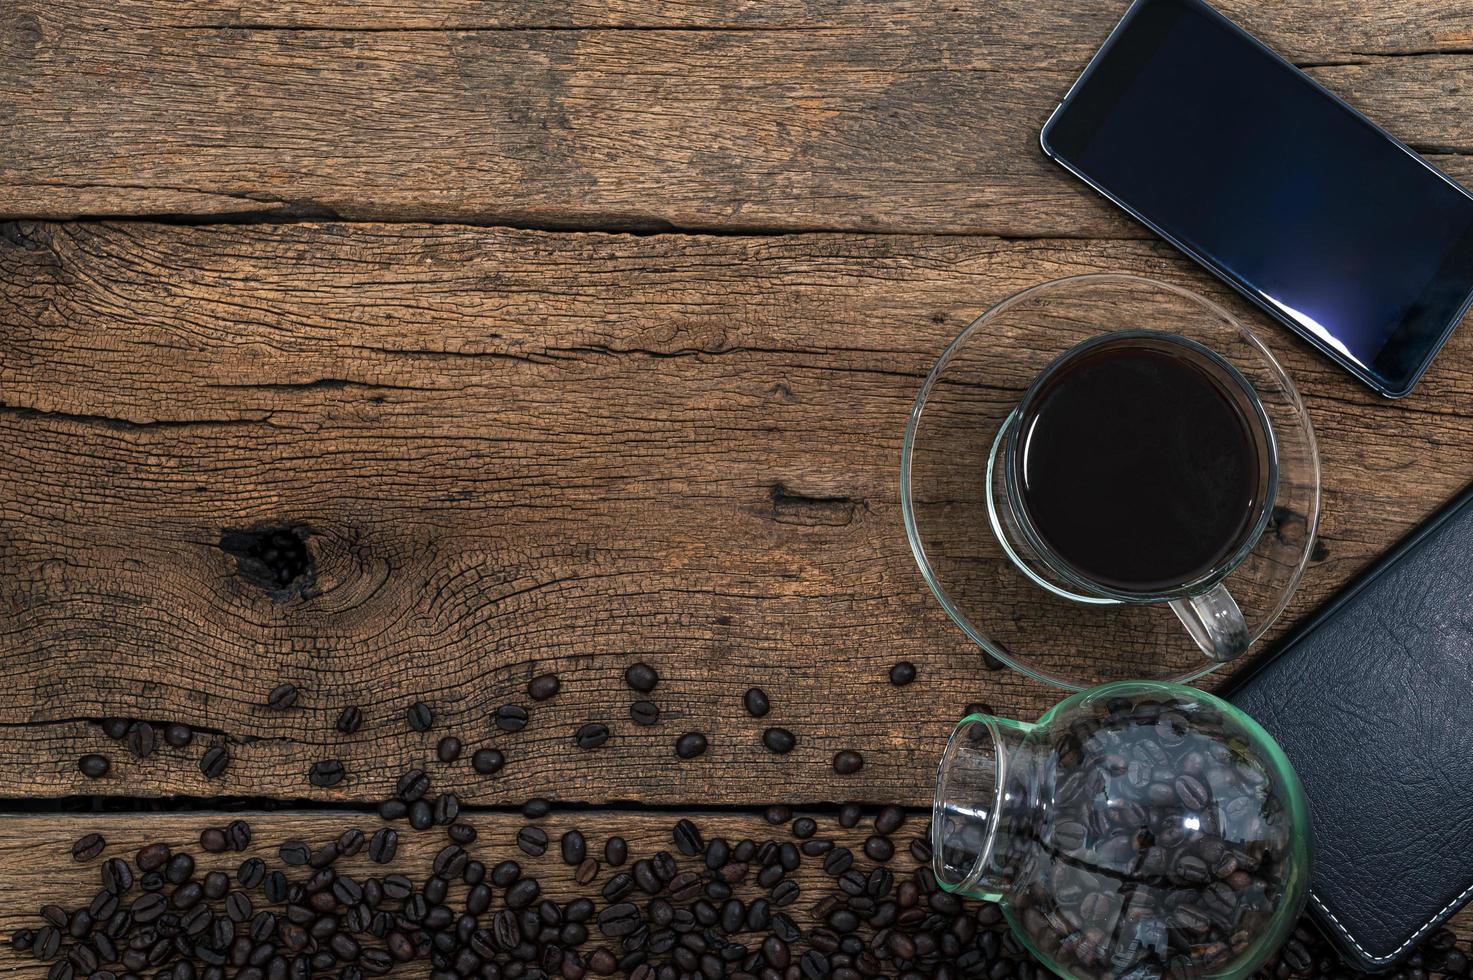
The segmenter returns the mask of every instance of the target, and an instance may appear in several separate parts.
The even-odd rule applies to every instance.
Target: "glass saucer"
[[[1222,308],[1180,287],[1131,275],[1093,274],[1045,282],[1005,299],[967,327],[943,352],[918,393],[905,433],[901,470],[902,509],[909,543],[926,582],[953,621],[984,650],[1027,676],[1072,690],[1124,678],[1189,683],[1219,666],[1202,653],[1169,606],[1128,604],[1078,594],[1056,581],[1037,562],[1006,547],[995,530],[1001,499],[993,492],[991,459],[1006,423],[1034,377],[1063,352],[1100,334],[1129,329],[1171,332],[1210,347],[1236,367],[1257,392],[1272,429],[1278,455],[1279,478],[1268,524],[1246,557],[1224,580],[1242,611],[1253,644],[1273,625],[1291,599],[1311,555],[1319,513],[1319,462],[1311,422],[1293,383],[1255,333]]]

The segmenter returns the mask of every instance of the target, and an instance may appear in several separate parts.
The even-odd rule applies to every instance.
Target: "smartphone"
[[[1398,398],[1411,390],[1473,301],[1473,195],[1201,0],[1136,0],[1044,125],[1040,140],[1046,154],[1217,275],[1381,394]]]

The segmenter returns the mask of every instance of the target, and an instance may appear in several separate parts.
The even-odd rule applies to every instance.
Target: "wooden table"
[[[370,809],[446,732],[508,753],[499,777],[478,777],[465,762],[435,769],[436,785],[481,808],[485,838],[503,848],[520,819],[508,807],[534,795],[587,805],[581,825],[667,828],[675,811],[717,809],[734,835],[775,798],[816,805],[844,799],[926,806],[939,739],[969,700],[1031,718],[1061,695],[1009,671],[988,672],[924,589],[901,532],[896,473],[904,419],[920,380],[943,345],[991,302],[1047,278],[1102,269],[1140,272],[1200,289],[1263,328],[1305,395],[1323,450],[1322,539],[1289,619],[1304,615],[1473,477],[1473,332],[1460,331],[1411,398],[1382,401],[1049,164],[1036,147],[1039,126],[1126,4],[1003,0],[428,0],[412,5],[340,0],[6,0],[0,7],[0,219],[0,323],[0,647],[7,693],[0,706],[0,929],[95,880],[65,852],[82,829],[103,829],[119,850],[157,832],[185,841],[218,815],[154,816],[195,797],[207,808],[302,800],[254,820],[263,840],[328,826],[327,804]],[[1460,180],[1473,180],[1473,4],[1443,0],[1228,2],[1224,10]],[[312,560],[267,589],[228,534],[266,528],[293,535]],[[136,761],[98,729],[105,715],[188,723],[196,742]],[[544,670],[560,674],[564,689],[519,737],[493,735],[487,717]],[[740,695],[759,683],[800,743],[785,759],[764,752]],[[660,725],[631,726],[621,671],[638,659],[659,669]],[[323,757],[343,758],[350,776],[331,790],[308,786],[307,768]],[[575,748],[570,733],[588,720],[613,724],[614,739],[593,753]],[[227,744],[234,758],[222,779],[205,780],[198,759],[207,743]],[[679,763],[671,746],[688,729],[710,735],[705,756]],[[297,709],[268,711],[266,692],[286,679],[304,691]],[[434,732],[410,733],[404,712],[418,698],[434,707]],[[115,760],[106,780],[85,780],[77,757],[100,750]],[[82,794],[101,794],[116,813],[58,817]],[[865,752],[862,772],[838,780],[829,762],[844,747]],[[903,658],[919,666],[920,682],[895,689],[885,672]],[[367,719],[352,739],[333,728],[348,703]],[[0,966],[36,974],[5,951]]]

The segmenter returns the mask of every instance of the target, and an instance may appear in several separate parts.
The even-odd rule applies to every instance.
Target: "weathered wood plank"
[[[947,340],[989,304],[1026,285],[1068,273],[1127,269],[1204,287],[1254,319],[1306,392],[1321,442],[1326,484],[1322,546],[1290,615],[1304,614],[1473,477],[1473,336],[1460,332],[1413,397],[1386,403],[1228,297],[1166,247],[1154,243],[833,236],[790,238],[570,235],[413,225],[172,226],[13,224],[0,239],[0,589],[0,648],[10,688],[0,707],[0,794],[302,794],[376,800],[445,733],[506,750],[508,767],[492,780],[454,766],[445,787],[482,803],[525,799],[768,802],[774,797],[926,802],[938,740],[971,699],[1032,718],[1060,695],[1007,671],[987,673],[923,588],[901,532],[896,473],[903,425],[919,381]],[[311,598],[274,602],[219,546],[224,530],[295,522],[310,527],[317,577]],[[194,746],[135,762],[86,721],[108,714],[181,721],[205,730]],[[565,688],[519,736],[492,735],[487,718],[544,670],[561,673]],[[631,726],[622,670],[639,659],[659,668],[660,726]],[[229,739],[236,759],[223,780],[203,780],[196,762],[207,739]],[[307,789],[307,767],[329,755],[347,761],[349,780],[329,792]],[[571,732],[590,720],[611,723],[615,738],[595,753],[574,748]],[[781,760],[760,747],[764,724],[793,728],[800,746]],[[760,723],[744,714],[740,695],[753,682],[774,694],[774,713]],[[304,706],[283,714],[261,706],[279,680],[301,684]],[[671,744],[692,728],[712,737],[705,757],[677,765]],[[403,712],[420,697],[440,716],[435,733],[411,736]],[[86,751],[111,752],[114,776],[90,783],[74,767]],[[829,759],[853,746],[869,760],[859,775],[835,781]],[[368,722],[351,740],[332,728],[339,708],[361,704]],[[922,681],[896,690],[885,673],[897,659],[916,662]],[[1117,655],[1081,641],[1079,658]]]
[[[1037,129],[1125,5],[899,1],[885,4],[773,3],[522,5],[445,0],[423,8],[349,7],[335,2],[62,4],[17,0],[0,9],[0,123],[9,137],[0,157],[0,216],[260,213],[396,220],[420,218],[551,227],[932,231],[1034,235],[1142,236],[1141,232],[1041,157]],[[1381,4],[1253,4],[1240,0],[1227,10],[1461,179],[1471,177],[1468,99],[1473,7],[1420,0]]]

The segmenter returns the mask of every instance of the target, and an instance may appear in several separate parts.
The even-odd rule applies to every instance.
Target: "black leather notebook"
[[[1220,692],[1260,722],[1281,744],[1306,787],[1315,838],[1310,906],[1322,926],[1349,961],[1366,970],[1386,969],[1473,896],[1473,493],[1471,489],[1414,533],[1271,652],[1227,683]]]

